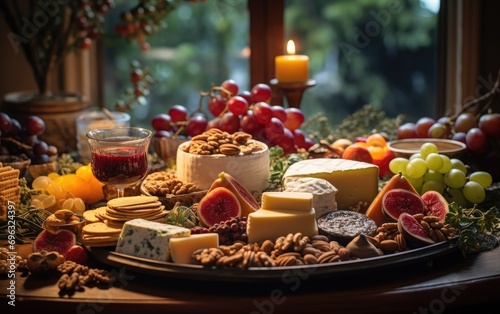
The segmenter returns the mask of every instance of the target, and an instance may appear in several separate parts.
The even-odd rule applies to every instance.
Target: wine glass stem
[[[118,187],[116,188],[117,192],[117,198],[125,197],[124,196],[124,188],[122,187]]]

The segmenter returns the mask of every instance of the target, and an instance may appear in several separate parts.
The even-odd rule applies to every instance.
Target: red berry
[[[78,245],[73,245],[68,251],[65,256],[66,260],[68,261],[72,261],[78,264],[83,264],[87,261],[88,257],[88,255],[86,251],[82,246]]]

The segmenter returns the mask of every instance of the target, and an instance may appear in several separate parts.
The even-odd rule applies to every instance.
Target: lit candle
[[[276,79],[281,83],[289,83],[304,82],[308,81],[309,77],[309,57],[305,55],[295,55],[295,46],[293,41],[289,40],[287,44],[287,51],[288,55],[281,55],[275,57],[275,69]]]

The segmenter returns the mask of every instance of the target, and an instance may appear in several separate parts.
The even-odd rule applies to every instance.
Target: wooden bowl
[[[449,157],[457,157],[466,150],[467,146],[463,143],[459,141],[452,140],[446,139],[424,138],[414,138],[410,139],[405,139],[392,141],[387,143],[388,148],[393,151],[396,157],[401,157],[408,158],[412,155],[420,152],[420,147],[425,143],[434,143],[438,148],[439,153],[443,154]]]

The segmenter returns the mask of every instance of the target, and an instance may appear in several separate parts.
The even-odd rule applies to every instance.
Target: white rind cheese
[[[337,204],[335,200],[335,196],[338,191],[331,183],[323,179],[307,177],[288,177],[284,179],[283,186],[285,192],[307,192],[313,194],[313,204],[316,214],[316,219],[327,213],[337,210]]]
[[[264,143],[258,143],[264,147],[263,150],[246,155],[228,156],[222,154],[210,155],[200,155],[183,152],[182,147],[189,145],[189,141],[180,145],[177,151],[176,164],[177,176],[181,181],[194,184],[201,190],[208,190],[221,172],[229,173],[250,192],[263,192],[268,186],[268,182],[270,175],[270,162],[269,151],[267,147]]]
[[[170,255],[169,242],[171,238],[178,237],[185,237],[190,235],[190,229],[172,225],[140,219],[133,219],[124,223],[122,230],[115,249],[116,252],[133,256],[138,257],[166,262],[170,260]]]
[[[308,177],[324,179],[331,183],[338,191],[336,195],[336,200],[338,209],[348,210],[358,206],[361,203],[370,204],[378,193],[378,178],[379,168],[375,165],[370,163],[348,160],[339,158],[335,159],[331,158],[317,158],[298,161],[289,167],[283,176],[283,180],[292,177]]]

